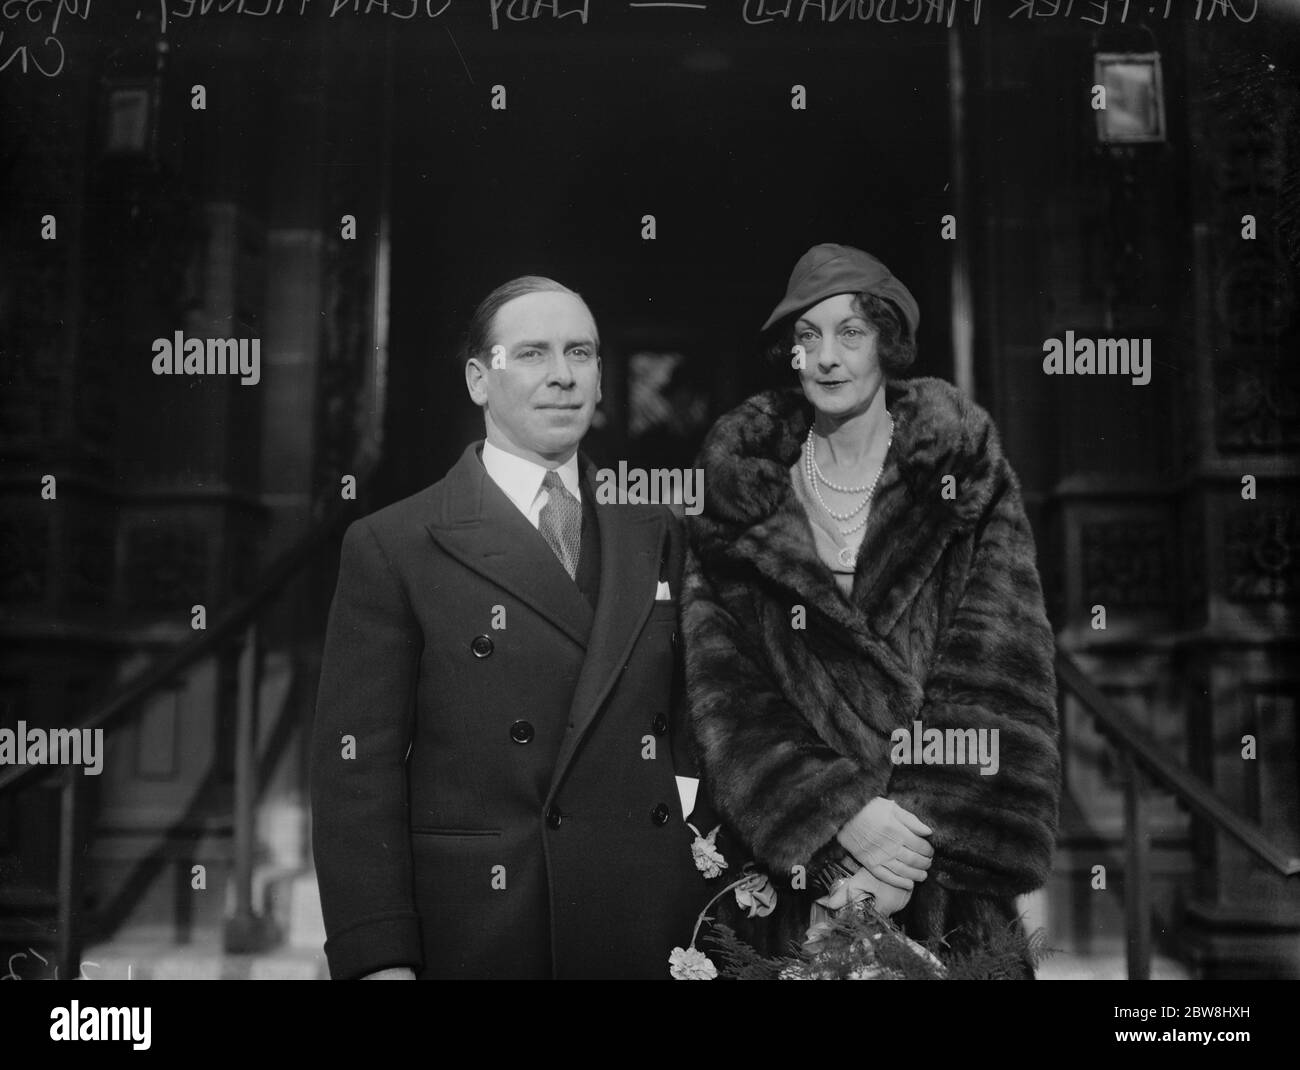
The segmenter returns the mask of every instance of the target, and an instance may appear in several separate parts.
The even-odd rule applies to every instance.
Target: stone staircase
[[[262,954],[234,955],[222,951],[220,930],[213,929],[197,934],[193,942],[178,944],[172,932],[164,928],[139,927],[86,950],[83,972],[92,979],[299,980],[329,979],[323,948],[325,933],[314,872],[275,873],[269,869],[260,875],[261,892],[256,899],[262,910],[274,918],[285,938],[282,946]],[[1053,952],[1039,965],[1039,980],[1124,980],[1128,970],[1123,949],[1115,939],[1095,940],[1087,947],[1061,945],[1066,942],[1048,937]],[[1032,929],[1046,927],[1052,909],[1048,896],[1042,893],[1020,900],[1027,924]],[[1158,953],[1152,960],[1152,980],[1193,980],[1193,974],[1185,964]]]
[[[235,897],[229,865],[209,866],[206,891],[192,893],[211,905],[186,911],[185,922],[161,906],[153,888],[111,937],[87,944],[83,953],[83,975],[93,979],[314,979],[328,977],[323,950],[325,935],[316,880],[310,856],[310,824],[303,771],[298,764],[301,748],[290,742],[265,786],[256,814],[257,863],[251,880],[255,912],[272,920],[282,940],[273,950],[256,954],[226,954],[222,944],[222,919],[234,913]],[[294,668],[286,655],[267,654],[261,675],[259,756],[266,753],[267,733],[293,695]]]
[[[277,947],[259,954],[228,954],[223,950],[221,918],[234,912],[234,895],[226,866],[209,873],[208,907],[194,912],[187,926],[157,923],[158,914],[142,907],[110,938],[85,947],[83,975],[93,979],[327,979],[328,970],[323,951],[325,934],[316,879],[310,856],[310,823],[303,771],[293,765],[295,748],[290,746],[265,788],[257,813],[256,832],[259,862],[253,877],[253,900],[257,913],[272,920],[281,940]],[[1050,950],[1037,973],[1041,980],[1113,980],[1127,977],[1121,873],[1116,873],[1110,891],[1089,890],[1088,869],[1098,858],[1115,862],[1114,850],[1087,843],[1071,802],[1067,798],[1065,827],[1048,887],[1019,901],[1027,929],[1045,931]],[[268,657],[262,680],[262,707],[267,725],[292,697],[292,669],[287,660]],[[1157,883],[1166,887],[1186,880],[1188,863],[1181,845],[1169,851],[1167,862],[1157,867]],[[1191,968],[1159,951],[1152,961],[1153,980],[1194,979]]]
[[[254,898],[259,914],[272,918],[283,939],[279,947],[257,954],[228,954],[223,949],[220,925],[196,926],[189,941],[178,941],[175,928],[167,925],[128,925],[108,940],[86,946],[83,958],[83,973],[91,979],[296,980],[328,979],[328,971],[323,950],[325,932],[315,874],[310,866],[291,867],[273,862],[258,868],[254,876]],[[268,818],[283,825],[304,818],[303,810],[281,805],[259,814],[259,826]],[[226,913],[233,911],[233,896],[227,884]]]

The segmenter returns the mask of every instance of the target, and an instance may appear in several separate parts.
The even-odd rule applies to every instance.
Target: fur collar
[[[852,594],[846,597],[817,555],[810,523],[792,488],[788,469],[797,461],[813,412],[800,389],[760,393],[721,418],[707,436],[698,464],[704,469],[704,509],[690,524],[691,548],[704,566],[756,572],[766,586],[788,604],[802,604],[829,624],[836,639],[872,656],[904,682],[907,668],[881,639],[888,635],[926,582],[952,539],[974,526],[1010,476],[990,416],[948,382],[929,377],[886,382],[886,406],[895,419],[894,439],[872,508]],[[942,492],[944,475],[956,476],[956,497],[946,498]]]
[[[699,463],[704,470],[705,493],[697,549],[703,555],[726,550],[742,533],[778,513],[794,496],[788,469],[798,460],[812,417],[812,408],[800,390],[795,388],[757,394],[718,420],[703,445]],[[973,523],[988,503],[993,490],[993,476],[1002,455],[997,432],[987,412],[946,381],[930,377],[886,382],[886,406],[896,421],[891,454],[915,502],[927,502],[964,526]],[[956,476],[958,493],[954,499],[941,496],[943,476]]]

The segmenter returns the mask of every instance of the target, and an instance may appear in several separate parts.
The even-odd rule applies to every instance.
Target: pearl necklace
[[[812,470],[820,481],[832,490],[846,494],[859,494],[873,490],[876,482],[858,487],[841,486],[830,481],[821,471],[815,460],[814,429],[810,426],[809,435],[807,441],[809,448],[809,456],[811,460]],[[892,443],[893,427],[893,420],[892,415],[888,414],[891,422],[890,440]]]
[[[814,427],[810,427],[805,444],[805,473],[808,484],[825,511],[838,522],[848,521],[864,510],[870,502],[883,472],[884,465],[883,461],[873,480],[868,484],[861,487],[845,487],[834,483],[825,477],[815,459]],[[823,483],[831,489],[840,493],[851,494],[865,493],[864,501],[843,515],[832,511],[821,493],[819,483]],[[855,533],[866,524],[870,514],[866,514],[847,529],[840,528],[841,535],[847,536]],[[894,433],[894,420],[890,414],[890,431],[885,452],[887,457]],[[844,559],[848,550],[840,550],[840,557],[847,564],[852,563]]]

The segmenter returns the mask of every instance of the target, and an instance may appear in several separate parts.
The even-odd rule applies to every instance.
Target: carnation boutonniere
[[[717,848],[715,841],[721,826],[715,826],[706,836],[695,826],[688,823],[687,827],[696,835],[691,847],[692,857],[696,867],[703,875],[705,879],[711,879],[720,875],[728,866],[726,859]]]

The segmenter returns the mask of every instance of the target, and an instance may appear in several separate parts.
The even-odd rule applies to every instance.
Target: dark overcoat
[[[894,436],[869,514],[851,597],[845,597],[816,553],[810,524],[789,479],[810,424],[812,409],[799,390],[758,394],[718,421],[703,446],[704,512],[691,522],[683,617],[692,726],[712,801],[737,838],[779,882],[830,853],[837,830],[874,796],[890,796],[933,828],[934,864],[896,920],[916,939],[950,936],[953,949],[983,945],[1016,917],[1014,897],[1044,884],[1054,844],[1059,794],[1053,634],[1046,618],[1032,534],[1022,506],[1020,488],[988,414],[945,381],[920,378],[886,382],[886,404],[895,421]],[[920,721],[925,729],[998,729],[1000,769],[982,776],[977,765],[891,764],[891,733]],[[805,925],[808,897],[785,897]],[[797,934],[787,911],[784,936]]]
[[[685,549],[678,520],[663,506],[596,505],[602,567],[594,610],[541,536],[487,475],[475,443],[441,482],[352,524],[346,533],[324,650],[312,754],[313,838],[332,976],[353,977],[388,966],[411,965],[424,978],[667,977],[670,950],[685,943],[711,889],[694,865],[674,775],[693,775],[680,699],[678,596]],[[594,497],[590,468],[584,464],[585,492]]]

